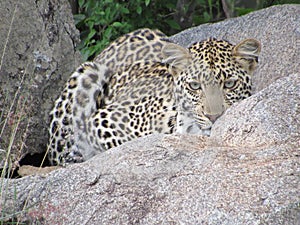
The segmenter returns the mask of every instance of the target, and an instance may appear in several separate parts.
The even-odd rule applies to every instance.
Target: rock
[[[47,177],[31,176],[16,180],[6,180],[6,206],[15,209],[23,209],[24,205],[8,205],[16,193],[17,203],[27,203],[28,213],[21,218],[25,221],[32,223],[42,219],[47,224],[88,224],[237,224],[300,224],[300,186],[299,133],[300,73],[280,78],[268,87],[228,110],[216,124],[211,137],[205,137],[182,135],[152,135],[125,144],[98,155],[88,161],[51,172]]]
[[[212,136],[215,142],[222,146],[238,147],[247,146],[252,148],[259,147],[278,146],[289,143],[300,150],[300,73],[282,78],[251,97],[241,102],[234,107],[228,109],[225,113],[214,125],[212,129]]]
[[[18,172],[19,176],[24,177],[24,176],[35,175],[41,175],[41,176],[45,175],[54,170],[59,169],[59,167],[57,166],[40,167],[36,167],[29,165],[22,165],[24,166],[20,166],[20,167],[17,172]]]
[[[46,148],[48,132],[48,116],[54,101],[58,96],[70,74],[80,63],[81,60],[79,52],[74,49],[79,41],[79,33],[75,28],[69,4],[67,1],[57,0],[49,0],[35,1],[31,0],[23,1],[15,1],[9,0],[0,2],[0,41],[0,115],[0,149],[6,151],[10,149],[13,158],[12,161],[17,160],[28,153],[38,153],[45,152]]]
[[[190,41],[197,36],[201,39],[204,31],[211,29],[211,37],[215,33],[232,35],[232,42],[249,37],[255,37],[263,43],[262,63],[256,76],[256,93],[251,97],[233,106],[221,117],[217,120],[213,128],[211,137],[205,137],[189,135],[151,135],[125,144],[98,155],[83,163],[73,165],[53,171],[45,176],[29,176],[19,179],[3,179],[1,199],[2,221],[20,221],[32,224],[203,224],[300,224],[300,162],[299,158],[300,142],[300,76],[296,69],[300,64],[292,55],[295,48],[289,49],[291,54],[287,54],[283,49],[296,43],[296,20],[300,7],[295,5],[287,5],[273,7],[219,23],[199,26],[177,35],[173,39]],[[285,29],[286,33],[276,32],[272,29]],[[275,26],[280,19],[282,23],[279,28]],[[271,28],[264,34],[267,25]]]

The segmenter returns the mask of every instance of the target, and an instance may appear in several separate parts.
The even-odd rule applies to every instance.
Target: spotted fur
[[[255,39],[247,39],[235,46],[224,40],[209,39],[204,41],[195,43],[186,49],[170,42],[164,34],[155,30],[143,29],[128,34],[120,38],[111,44],[92,62],[82,64],[71,76],[51,113],[49,152],[49,158],[52,163],[61,165],[71,162],[81,162],[98,153],[145,135],[156,133],[192,133],[209,135],[213,123],[229,106],[251,95],[251,76],[256,66],[258,55],[260,51],[260,45]]]

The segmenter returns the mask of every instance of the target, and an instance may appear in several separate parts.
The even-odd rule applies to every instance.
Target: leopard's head
[[[253,72],[256,68],[261,47],[259,41],[252,39],[246,39],[235,46],[224,40],[209,39],[204,41],[195,43],[186,49],[178,45],[171,43],[165,46],[162,50],[164,58],[164,62],[168,65],[169,71],[174,77],[175,84],[175,94],[178,108],[177,127],[177,131],[183,133],[198,133],[209,134],[212,125],[219,116],[232,104],[248,97],[251,95],[251,79]]]

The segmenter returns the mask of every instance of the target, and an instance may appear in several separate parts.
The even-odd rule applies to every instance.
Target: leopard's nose
[[[211,115],[207,114],[208,115],[205,115],[213,124],[222,114]]]

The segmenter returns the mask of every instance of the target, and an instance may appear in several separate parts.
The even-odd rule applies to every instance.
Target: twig
[[[221,1],[222,3],[222,7],[225,14],[226,18],[231,18],[232,16],[231,17],[231,12],[226,1],[227,0],[223,0]]]

